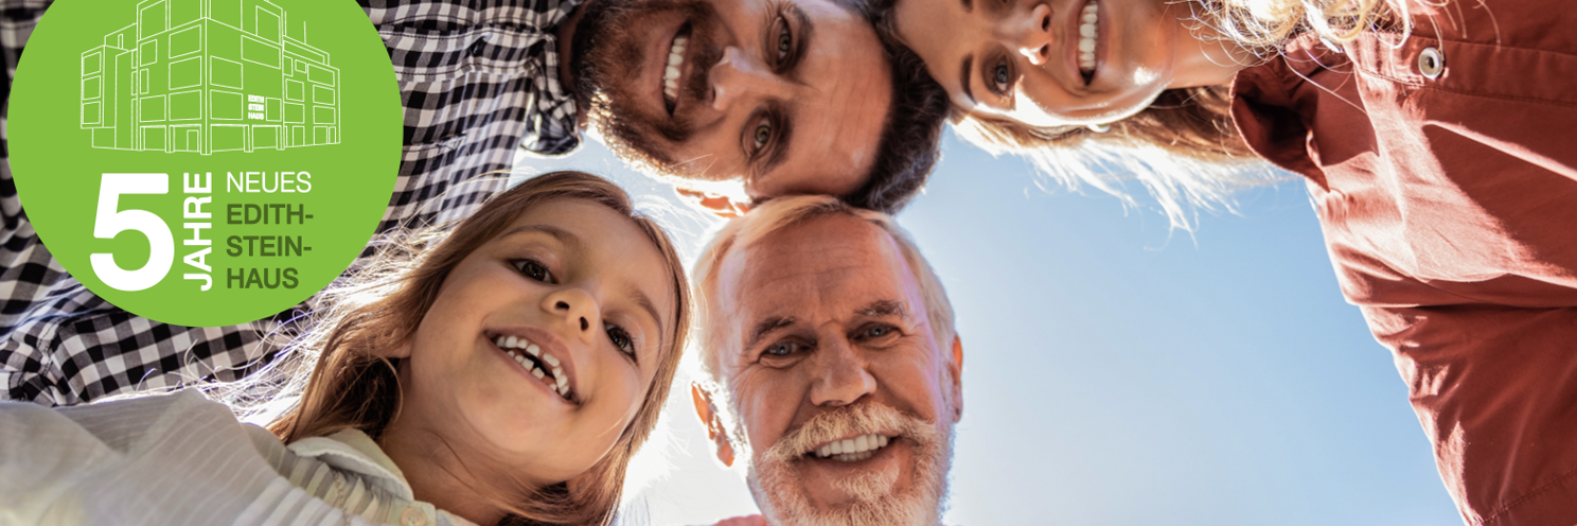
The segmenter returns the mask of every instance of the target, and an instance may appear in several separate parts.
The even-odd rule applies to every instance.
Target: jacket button
[[[406,508],[401,514],[400,521],[402,526],[425,526],[426,520],[424,513],[421,510],[414,508]]]
[[[1418,67],[1421,74],[1427,78],[1432,79],[1438,78],[1444,72],[1444,58],[1442,53],[1435,47],[1426,47],[1420,54],[1418,60]]]
[[[479,38],[470,45],[468,51],[471,56],[480,56],[484,51],[486,43],[485,37],[483,38]]]

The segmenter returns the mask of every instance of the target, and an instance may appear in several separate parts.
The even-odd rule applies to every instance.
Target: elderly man
[[[836,0],[597,0],[457,2],[432,0],[412,2],[372,1],[363,5],[389,50],[405,105],[405,146],[395,191],[379,230],[462,219],[505,184],[505,178],[481,175],[509,169],[516,145],[547,156],[573,151],[586,127],[597,131],[615,152],[653,173],[703,185],[724,182],[751,201],[794,193],[829,193],[862,206],[896,211],[920,188],[934,163],[947,99],[911,54],[883,46],[856,3]],[[97,297],[64,272],[39,241],[22,210],[8,170],[0,169],[0,379],[5,385],[0,397],[69,405],[133,388],[168,388],[196,379],[231,379],[256,366],[263,353],[260,336],[279,329],[274,320],[217,328],[177,327],[130,315]],[[48,1],[27,0],[0,14],[0,59],[13,66]],[[680,190],[704,206],[735,211],[740,205],[694,189]]]
[[[962,415],[961,383],[962,347],[954,328],[952,310],[939,280],[908,236],[886,214],[853,208],[825,195],[777,199],[728,224],[703,254],[695,272],[701,309],[700,357],[707,381],[693,387],[697,412],[715,443],[718,459],[730,466],[738,456],[748,463],[748,483],[764,517],[747,521],[783,525],[935,525],[945,507],[953,427]]]

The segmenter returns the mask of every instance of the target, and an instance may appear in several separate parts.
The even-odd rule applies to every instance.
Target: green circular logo
[[[132,313],[166,323],[193,326],[230,326],[276,314],[311,296],[340,274],[366,245],[389,201],[401,153],[402,108],[392,67],[383,43],[365,14],[353,1],[259,0],[63,0],[52,5],[27,43],[11,96],[9,128],[13,172],[21,200],[42,241],[68,272],[99,296]]]

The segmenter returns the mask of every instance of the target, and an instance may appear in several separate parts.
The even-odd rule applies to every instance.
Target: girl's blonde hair
[[[395,347],[409,340],[433,303],[448,273],[474,250],[495,237],[531,206],[557,199],[588,199],[630,218],[658,249],[670,271],[676,299],[672,337],[661,345],[659,366],[638,411],[609,454],[572,483],[561,483],[538,490],[523,502],[495,488],[477,488],[478,496],[509,512],[503,524],[611,524],[620,499],[625,472],[632,456],[653,431],[676,370],[690,325],[690,294],[683,267],[669,239],[655,222],[635,212],[626,193],[611,182],[590,174],[565,171],[540,175],[500,194],[452,229],[432,227],[384,235],[372,258],[317,297],[318,307],[306,322],[307,331],[295,338],[275,365],[248,380],[249,387],[221,394],[234,406],[245,406],[247,397],[258,402],[251,413],[269,420],[268,428],[284,442],[325,435],[349,428],[361,429],[376,437],[400,410],[401,396],[396,373],[398,360],[380,356],[375,350]]]
[[[955,109],[951,119],[959,135],[995,155],[1010,153],[1026,157],[1052,179],[1072,189],[1082,182],[1134,204],[1121,185],[1125,176],[1139,181],[1157,201],[1174,228],[1191,229],[1195,209],[1232,209],[1231,193],[1280,178],[1248,148],[1230,117],[1230,96],[1225,85],[1165,90],[1150,106],[1098,133],[1085,126],[1037,127],[998,117],[972,114]],[[1273,57],[1288,40],[1299,34],[1312,31],[1328,42],[1346,43],[1368,30],[1387,24],[1390,10],[1384,0],[1188,0],[1200,28],[1213,28],[1223,39],[1261,57]],[[890,12],[895,0],[872,0],[888,7],[877,18],[880,32],[896,35]],[[1410,24],[1404,15],[1399,26],[1404,36],[1409,32]]]

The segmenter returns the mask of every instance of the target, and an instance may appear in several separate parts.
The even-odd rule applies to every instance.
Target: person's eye
[[[801,350],[801,346],[797,342],[789,341],[785,341],[772,344],[763,350],[763,355],[774,357],[784,357],[791,356]]]
[[[751,133],[752,137],[753,151],[759,151],[767,145],[771,138],[774,130],[770,119],[766,117],[762,117],[757,123]]]
[[[764,56],[775,69],[781,71],[793,62],[794,41],[792,29],[785,16],[778,14],[774,18],[765,35],[764,44]]]
[[[615,346],[623,352],[633,358],[636,358],[636,348],[634,339],[628,332],[618,325],[608,323],[606,331],[610,339]]]
[[[786,60],[792,50],[793,39],[786,22],[781,22],[778,24],[779,30],[777,35],[775,48],[777,53],[777,59],[780,64]],[[783,19],[779,17],[780,21]]]
[[[990,80],[994,91],[999,94],[1007,94],[1010,90],[1011,73],[1009,67],[1007,57],[1001,57],[992,68]]]
[[[881,324],[874,324],[861,329],[856,336],[857,339],[866,340],[871,340],[878,339],[893,335],[897,333],[897,329],[889,325]]]
[[[556,282],[555,278],[545,265],[535,260],[529,259],[521,259],[512,262],[517,271],[529,278],[538,281],[551,284]]]

